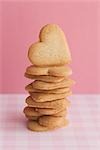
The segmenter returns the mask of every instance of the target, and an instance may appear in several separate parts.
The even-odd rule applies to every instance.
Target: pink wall
[[[73,77],[77,83],[73,89],[75,93],[100,93],[100,68],[99,66],[100,62],[99,53],[100,49],[99,38],[99,30],[98,28],[99,24],[97,4],[96,0],[88,2],[90,0],[84,1],[77,1],[55,2],[42,2],[26,1],[22,2],[17,0],[12,2],[11,1],[1,2],[2,9],[0,12],[1,19],[0,26],[0,55],[0,59],[1,63],[0,70],[1,75],[0,78],[0,93],[25,93],[24,86],[31,81],[27,80],[23,76],[25,69],[30,63],[27,57],[27,51],[29,46],[32,42],[37,40],[38,36],[39,29],[44,25],[48,23],[56,23],[60,25],[64,31],[68,39],[70,47],[72,54],[73,61],[72,66],[74,72]]]

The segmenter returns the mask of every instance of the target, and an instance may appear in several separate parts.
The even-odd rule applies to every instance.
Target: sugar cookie
[[[71,60],[71,56],[67,42],[65,36],[63,32],[59,26],[54,24],[49,24],[45,26],[41,29],[41,30],[39,34],[39,41],[31,45],[29,49],[28,54],[29,59],[31,62],[33,64],[37,66],[45,66],[50,65],[48,66],[55,65],[63,65],[70,62]]]

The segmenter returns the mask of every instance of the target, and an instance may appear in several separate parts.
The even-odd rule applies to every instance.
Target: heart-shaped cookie
[[[69,87],[67,88],[68,87],[62,88],[61,88],[50,90],[44,90],[34,89],[32,85],[32,83],[28,85],[25,87],[25,89],[26,91],[31,92],[43,93],[50,94],[59,94],[71,92],[70,88]]]
[[[40,112],[36,111],[36,109],[39,109],[39,108],[34,108],[34,107],[28,107],[28,106],[24,108],[24,110],[23,111],[26,116],[31,116],[32,117],[34,116],[34,117],[38,117],[43,115],[48,115],[44,113],[44,114],[41,114]],[[64,109],[56,113],[52,113],[52,116],[58,116],[58,117],[65,116],[66,115],[66,109]],[[45,110],[48,111],[48,109]],[[41,108],[40,108],[41,109]],[[44,109],[45,109],[45,108]]]
[[[65,119],[62,123],[61,121],[61,125],[60,123],[58,127],[58,125],[54,127],[50,126],[49,127],[40,125],[38,122],[39,121],[29,120],[28,120],[27,124],[27,128],[32,131],[41,132],[45,131],[52,130],[62,127],[66,126],[68,123],[68,121],[66,120]]]
[[[67,77],[71,75],[72,73],[72,71],[70,67],[68,66],[54,66],[50,67],[52,66],[46,67],[37,67],[33,65],[32,65],[28,67],[27,66],[25,74],[30,75],[34,75],[39,76],[44,75],[48,76],[46,75],[50,76],[61,77]]]
[[[61,117],[49,116],[42,116],[40,117],[39,117],[38,121],[40,125],[48,127],[61,127],[62,123],[63,125],[66,120],[66,124],[68,124],[68,120],[65,119],[65,117]]]
[[[37,66],[48,66],[59,65],[63,65],[70,62],[71,60],[71,56],[67,42],[65,36],[63,32],[59,26],[54,24],[49,24],[45,26],[41,29],[39,36],[39,42],[37,42],[31,45],[29,49],[28,54],[29,59],[31,62],[33,64]]]
[[[33,98],[35,102],[44,102],[49,101],[47,102],[52,101],[59,99],[65,98],[66,96],[70,96],[72,94],[71,90],[70,92],[57,94],[51,93],[40,93],[34,92],[30,92],[31,97]]]
[[[62,107],[64,109],[70,105],[70,102],[68,100],[64,99],[60,99],[49,102],[47,101],[48,102],[44,102],[40,103],[42,102],[37,102],[33,100],[31,96],[30,96],[26,98],[26,103],[27,103],[29,107],[42,108],[47,108],[56,109],[58,106],[58,108]]]

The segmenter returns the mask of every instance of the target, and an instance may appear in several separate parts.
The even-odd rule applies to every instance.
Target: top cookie
[[[67,42],[65,36],[63,32],[59,26],[54,24],[49,24],[45,26],[41,29],[39,36],[39,41],[31,45],[29,49],[28,54],[29,59],[31,62],[33,64],[37,66],[50,66],[59,65],[63,65],[70,62],[71,60],[71,56]]]

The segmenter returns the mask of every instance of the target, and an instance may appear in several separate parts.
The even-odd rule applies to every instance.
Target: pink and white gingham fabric
[[[26,119],[23,114],[22,111],[25,105],[25,99],[26,95],[0,95],[0,150],[100,150],[100,95],[75,95],[71,97],[70,96],[71,106],[69,109],[69,113],[68,117],[70,121],[70,122],[69,126],[64,128],[53,131],[47,132],[40,132],[38,133],[27,130],[26,125]]]

